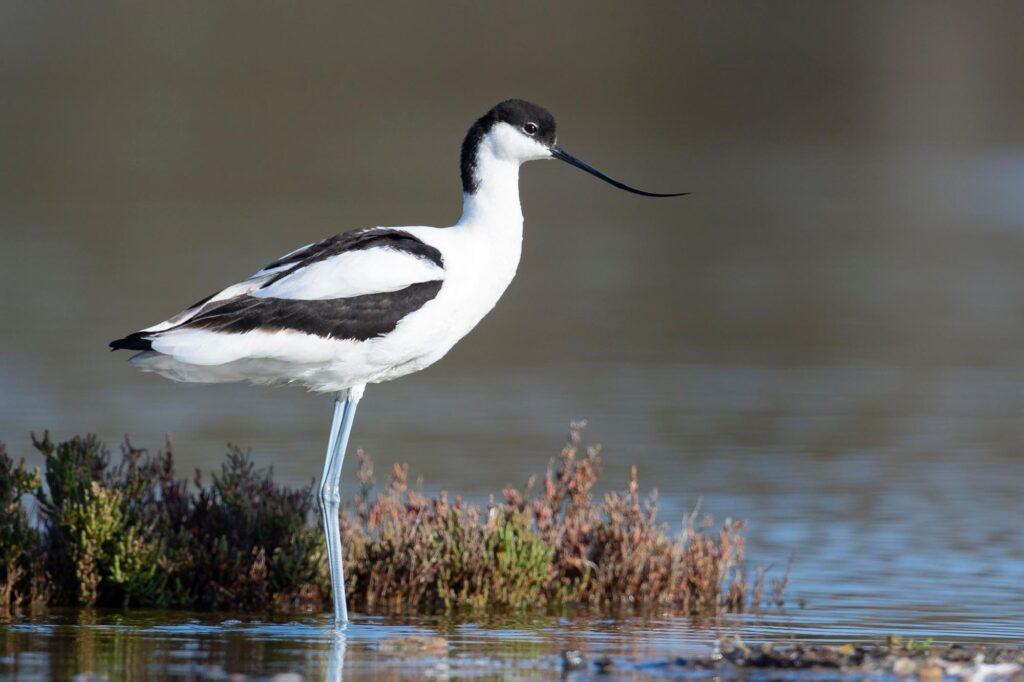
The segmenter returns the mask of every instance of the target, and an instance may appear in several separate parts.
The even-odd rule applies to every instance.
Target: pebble
[[[379,642],[378,648],[381,652],[395,655],[444,654],[448,648],[448,642],[444,637],[430,636],[409,636],[384,639]]]
[[[561,655],[563,667],[563,671],[572,671],[582,669],[585,665],[585,659],[581,652],[577,650],[564,650]]]
[[[894,662],[892,668],[893,673],[899,676],[910,676],[917,670],[917,663],[906,657],[901,657]]]

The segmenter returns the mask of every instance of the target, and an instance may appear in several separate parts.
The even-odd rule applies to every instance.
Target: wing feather
[[[412,284],[442,279],[445,271],[430,261],[407,252],[381,246],[345,252],[309,262],[288,272],[274,276],[251,293],[258,298],[281,298],[299,300],[313,300],[346,298],[368,294],[396,291]]]
[[[291,315],[305,320],[303,326],[312,327],[311,314],[329,311],[332,318],[331,336],[353,334],[350,338],[370,338],[396,323],[386,312],[378,322],[372,318],[380,303],[387,309],[393,300],[414,303],[416,308],[435,296],[444,277],[443,261],[440,251],[403,230],[390,228],[371,228],[336,235],[294,250],[269,264],[247,279],[208,296],[163,322],[112,342],[111,349],[152,350],[154,339],[175,330],[196,326],[238,330],[241,318],[250,321],[268,314],[278,326]],[[288,301],[321,301],[331,305],[287,305]],[[396,305],[395,310],[408,306]]]

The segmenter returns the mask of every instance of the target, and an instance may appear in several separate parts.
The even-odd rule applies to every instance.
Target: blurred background
[[[589,419],[588,438],[604,443],[605,487],[620,487],[635,463],[646,486],[658,486],[665,519],[672,525],[702,497],[704,510],[750,520],[751,556],[778,569],[796,552],[791,592],[830,622],[871,629],[901,626],[989,637],[1024,637],[1024,455],[1024,40],[1024,7],[1015,2],[704,2],[418,3],[405,1],[355,7],[337,3],[2,3],[0,18],[0,439],[30,460],[29,432],[50,428],[59,439],[86,430],[156,449],[171,437],[182,473],[219,466],[227,441],[244,445],[288,483],[305,484],[320,471],[329,420],[329,399],[288,389],[179,385],[134,370],[106,342],[158,321],[300,245],[340,231],[371,225],[452,224],[459,214],[458,148],[468,124],[498,100],[519,96],[549,107],[559,120],[559,143],[612,175],[653,191],[693,191],[686,199],[653,201],[618,192],[562,164],[530,164],[521,179],[527,238],[519,276],[496,310],[440,364],[397,383],[370,387],[352,438],[379,462],[407,461],[427,490],[446,488],[477,500],[544,470],[573,417]]]

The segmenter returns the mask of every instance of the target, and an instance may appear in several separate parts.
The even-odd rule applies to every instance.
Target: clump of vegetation
[[[35,531],[42,557],[33,575],[46,585],[45,600],[55,605],[151,606],[201,608],[233,607],[250,608],[318,606],[323,600],[325,582],[319,530],[309,522],[312,505],[309,489],[289,489],[273,483],[272,471],[256,469],[246,453],[232,446],[221,469],[206,486],[198,472],[192,482],[174,477],[171,445],[152,457],[126,440],[121,449],[121,463],[112,467],[110,453],[94,436],[78,437],[56,444],[47,435],[32,442],[44,458],[45,484],[15,486],[3,476],[4,460],[0,457],[0,497],[31,491],[38,503],[41,531]],[[9,607],[31,601],[44,593],[16,583],[6,603]],[[30,563],[32,545],[22,542],[20,564]]]
[[[573,423],[567,445],[551,463],[539,491],[503,490],[502,501],[481,509],[443,494],[431,500],[408,487],[408,467],[395,465],[388,489],[372,496],[372,466],[363,452],[358,452],[362,490],[343,520],[348,596],[366,608],[404,609],[497,606],[515,608],[543,604],[554,606],[577,604],[610,607],[663,604],[694,615],[741,610],[766,598],[765,576],[761,570],[750,576],[743,568],[742,524],[727,522],[714,532],[710,517],[695,525],[695,513],[675,535],[657,520],[656,496],[641,497],[635,467],[625,492],[607,494],[599,505],[593,500],[593,488],[601,474],[599,448],[581,446],[582,423]],[[772,599],[780,600],[784,581],[775,581]]]
[[[432,500],[407,487],[408,466],[394,465],[389,488],[372,499],[372,465],[363,452],[359,450],[361,493],[357,496],[353,513],[343,511],[342,536],[346,551],[346,580],[349,599],[367,608],[403,609],[502,606],[518,608],[542,603],[549,578],[553,550],[532,527],[528,515],[517,510],[506,511],[492,505],[486,514],[457,498],[452,502],[444,492]]]
[[[0,609],[24,606],[43,597],[44,582],[39,579],[43,574],[42,567],[41,537],[39,531],[31,525],[22,503],[22,498],[33,493],[39,486],[39,472],[27,472],[23,458],[16,466],[4,447],[0,442]]]
[[[372,610],[559,607],[571,604],[604,607],[660,605],[695,614],[743,610],[766,599],[765,573],[744,570],[742,524],[727,522],[715,530],[709,518],[695,524],[696,512],[676,534],[657,521],[656,497],[641,497],[635,469],[626,489],[595,502],[593,489],[601,474],[599,448],[581,446],[582,423],[572,425],[569,441],[551,465],[540,486],[504,490],[500,499],[480,508],[443,493],[431,498],[409,487],[407,466],[394,465],[389,486],[375,495],[371,460],[359,451],[361,491],[341,513],[348,597],[356,607]],[[46,461],[41,475],[13,462],[0,444],[0,608],[9,609],[40,601],[56,605],[148,606],[198,608],[327,609],[330,583],[310,486],[292,490],[274,483],[271,469],[256,469],[246,452],[231,446],[221,469],[206,483],[198,472],[192,480],[174,478],[172,446],[152,455],[125,440],[116,466],[104,445],[91,435],[54,443],[47,434],[32,442]],[[26,507],[34,499],[39,523],[32,523]],[[785,579],[770,586],[779,600]]]
[[[329,593],[322,532],[311,520],[314,508],[311,488],[291,489],[274,484],[272,469],[256,469],[245,451],[232,446],[219,475],[212,475],[212,485],[205,487],[197,473],[194,493],[185,515],[182,532],[178,537],[177,563],[188,577],[183,583],[191,605],[205,608],[226,606],[291,608],[320,607]]]

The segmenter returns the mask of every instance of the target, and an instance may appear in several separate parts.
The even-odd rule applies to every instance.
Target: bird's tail
[[[146,351],[152,350],[152,343],[149,339],[145,338],[146,333],[142,332],[137,332],[124,337],[110,342],[109,346],[112,351],[127,349],[125,350]]]

